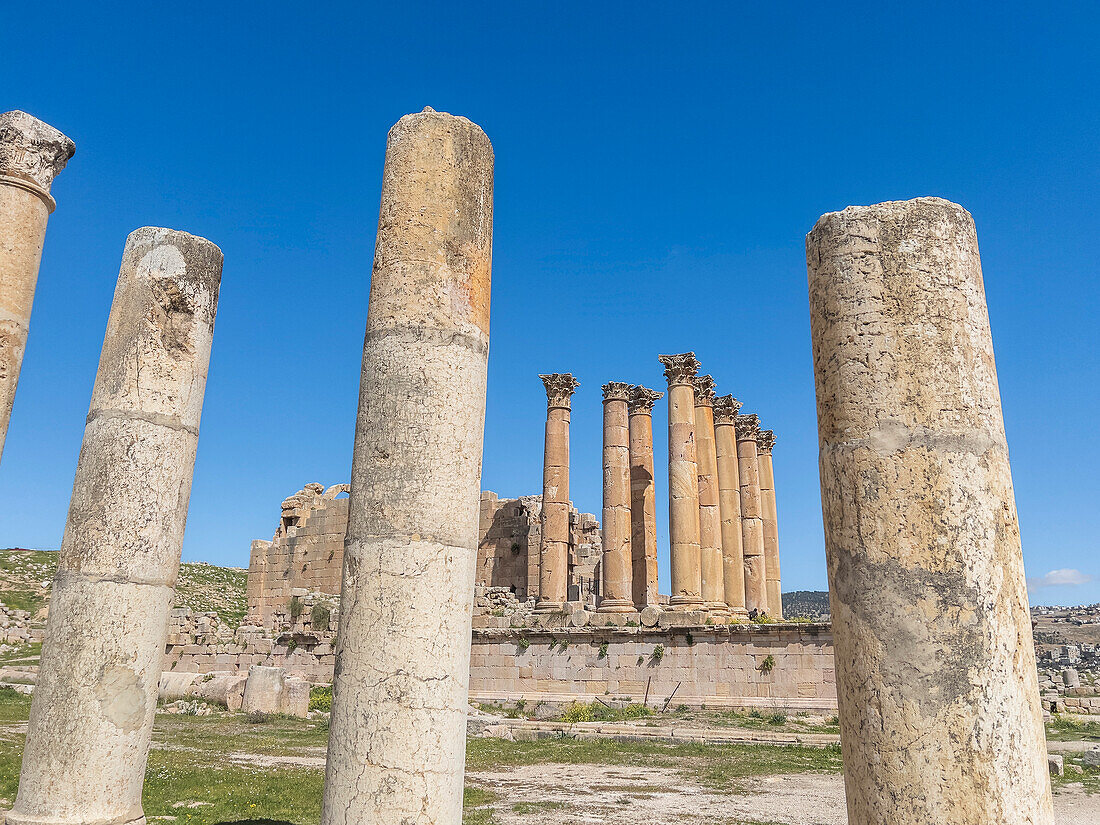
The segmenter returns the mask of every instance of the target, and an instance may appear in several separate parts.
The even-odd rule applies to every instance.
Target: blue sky
[[[819,214],[852,205],[935,194],[964,204],[977,221],[1029,578],[1035,603],[1100,601],[1099,287],[1100,233],[1100,77],[1094,50],[1100,15],[1095,4],[899,4],[403,3],[195,4],[173,13],[145,4],[20,4],[5,11],[5,46],[0,52],[0,110],[22,108],[65,131],[79,148],[53,189],[59,205],[50,222],[26,357],[0,474],[0,546],[58,547],[124,237],[141,225],[162,225],[204,235],[222,246],[226,261],[183,558],[246,566],[250,541],[274,532],[281,500],[309,481],[344,482],[348,475],[386,129],[402,115],[428,106],[468,116],[487,130],[496,152],[492,341],[483,486],[508,496],[540,492],[545,397],[537,373],[572,370],[580,380],[572,427],[572,496],[583,511],[600,512],[601,383],[612,379],[663,386],[657,353],[696,350],[706,370],[779,434],[775,458],[785,590],[825,588],[803,241]],[[661,541],[666,543],[665,410],[659,407],[655,423]],[[667,588],[667,549],[661,557],[662,589]]]

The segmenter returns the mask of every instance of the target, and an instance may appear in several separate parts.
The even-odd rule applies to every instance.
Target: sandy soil
[[[467,775],[467,782],[498,794],[502,798],[493,805],[501,825],[527,825],[537,821],[541,825],[619,825],[625,821],[644,822],[648,825],[699,825],[732,822],[782,823],[786,825],[847,825],[841,775],[801,774],[758,777],[743,780],[740,795],[720,794],[685,781],[679,773],[666,769],[609,767],[594,765],[543,765],[520,767],[509,771],[472,773]],[[1060,825],[1096,825],[1100,820],[1100,796],[1090,796],[1071,787],[1055,796],[1056,822]]]

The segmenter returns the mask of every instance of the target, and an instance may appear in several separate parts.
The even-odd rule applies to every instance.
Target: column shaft
[[[764,546],[764,554],[768,611],[771,618],[783,619],[776,495],[775,495],[772,451],[775,441],[774,433],[770,430],[761,430],[757,439]]]
[[[633,612],[631,537],[631,500],[630,477],[628,398],[630,385],[622,382],[609,382],[603,386],[603,552],[601,568],[603,586],[599,612]]]
[[[571,396],[579,384],[570,373],[541,375],[547,394],[548,406],[545,437],[543,498],[540,519],[539,578],[539,595],[536,608],[539,612],[553,612],[563,608],[567,599],[569,576],[570,519],[569,482],[570,449],[569,438]]]
[[[388,134],[376,248],[370,290],[351,478],[333,702],[321,817],[323,825],[390,825],[401,821],[459,825],[461,818],[473,589],[476,563],[488,349],[493,205],[493,150],[484,132],[469,120],[427,109],[401,118]]]
[[[959,206],[938,198],[848,208],[822,217],[806,239],[818,411],[822,496],[848,813],[852,825],[888,822],[941,822],[959,825],[1049,825],[1053,820],[1045,742],[1019,532],[976,234],[972,216]]]
[[[693,379],[699,366],[693,352],[678,355],[660,356],[669,384],[668,396],[669,412],[669,523],[672,596],[669,603],[672,607],[685,610],[702,609],[699,515],[699,492],[696,456]]]
[[[142,821],[141,795],[188,504],[222,268],[222,252],[211,242],[182,232],[148,227],[134,231],[127,240],[108,323],[79,458],[31,711],[17,799],[6,821],[15,825],[88,825]]]
[[[665,394],[634,385],[628,401],[630,441],[631,520],[631,548],[633,560],[632,581],[634,606],[639,610],[646,606],[658,604],[658,576],[652,419],[653,404]]]
[[[714,423],[719,504],[722,541],[724,598],[731,612],[740,619],[748,614],[745,605],[745,577],[739,478],[735,426],[734,421],[742,404],[731,396],[723,396],[714,401]]]
[[[721,518],[718,493],[717,462],[713,414],[714,382],[710,374],[694,378],[694,406],[699,499],[701,593],[706,609],[719,613],[728,613],[728,608],[725,602]]]
[[[48,217],[56,205],[50,193],[52,181],[76,151],[71,140],[55,129],[23,112],[11,111],[0,115],[0,456],[2,454],[29,330],[29,325]]]
[[[767,614],[768,608],[764,551],[764,539],[756,437],[759,428],[757,415],[738,415],[735,421],[736,429],[742,527],[742,547],[744,559],[745,605],[747,610]]]

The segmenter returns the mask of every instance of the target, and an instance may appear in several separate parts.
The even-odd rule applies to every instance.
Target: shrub
[[[331,610],[328,604],[322,603],[318,603],[312,608],[311,615],[311,625],[314,630],[327,630],[331,620]]]
[[[609,646],[605,641],[600,647],[598,653],[598,659],[603,659],[607,658]]]
[[[838,715],[834,715],[827,718],[825,724],[831,726],[839,726],[840,721]]]
[[[787,716],[780,712],[774,712],[767,717],[768,722],[774,725],[781,725],[785,724],[787,720]]]
[[[304,606],[298,596],[292,596],[289,603],[289,607],[290,615],[293,621],[297,621],[304,609]]]
[[[310,689],[309,710],[317,710],[327,712],[331,712],[332,702],[332,685],[315,685]]]
[[[592,706],[589,704],[574,702],[561,716],[562,721],[570,724],[578,722],[589,722],[594,721],[595,717]]]
[[[529,649],[530,645],[530,641],[525,637],[521,637],[516,644],[518,648],[521,653],[525,652]]]
[[[663,658],[665,650],[663,645],[657,644],[652,651],[651,658],[654,663],[659,663]]]
[[[760,671],[765,674],[769,674],[774,668],[776,664],[776,661],[773,655],[769,654],[761,663],[759,667]]]

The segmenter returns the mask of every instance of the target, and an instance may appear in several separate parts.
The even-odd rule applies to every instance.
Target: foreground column
[[[636,609],[658,604],[658,577],[652,415],[653,406],[664,394],[636,385],[631,387],[628,403],[630,448],[631,510],[631,549],[633,560],[632,579],[633,599]]]
[[[21,111],[0,113],[0,455],[3,449],[28,334],[30,317],[48,217],[56,205],[50,193],[52,182],[75,152],[75,144],[58,130]]]
[[[603,514],[602,599],[597,611],[602,613],[633,612],[631,537],[631,508],[628,402],[630,385],[622,382],[610,382],[603,385]]]
[[[818,404],[821,482],[848,813],[852,824],[938,822],[956,825],[1047,825],[1053,821],[1044,735],[1018,526],[974,222],[963,208],[938,198],[848,208],[822,217],[807,238],[810,305]]]
[[[735,420],[742,405],[731,395],[715,398],[713,407],[719,506],[721,523],[724,599],[735,618],[744,618],[747,614],[745,603],[745,582],[739,477],[735,429]]]
[[[393,825],[397,823],[459,824],[461,817],[472,604],[476,556],[488,348],[494,152],[484,132],[469,120],[427,109],[401,118],[388,134],[376,249],[370,291],[352,469],[332,713],[321,820],[324,825]]]
[[[769,616],[776,619],[783,619],[783,614],[778,535],[777,506],[774,485],[774,475],[772,459],[772,451],[776,440],[773,430],[761,430],[757,437],[757,446],[760,487],[767,603]]]
[[[539,596],[536,606],[536,612],[552,612],[562,609],[567,599],[570,532],[569,475],[569,433],[572,395],[580,384],[570,373],[540,375],[545,387],[548,401],[544,456],[544,482],[540,525],[541,529],[539,559]]]
[[[180,560],[222,267],[222,252],[211,242],[182,232],[148,227],[136,230],[127,239],[93,392],[49,609],[49,618],[29,721],[17,799],[6,821],[12,825],[125,823],[143,821],[141,796],[176,577]]]
[[[719,504],[713,406],[715,394],[715,383],[711,375],[695,376],[693,383],[698,482],[699,488],[699,512],[701,583],[701,593],[706,610],[723,614],[729,611],[725,602],[723,568],[721,522]]]
[[[745,604],[747,610],[768,615],[763,525],[757,450],[758,418],[755,414],[737,416],[735,420],[737,446],[742,528],[742,549],[744,558]]]
[[[658,356],[664,366],[669,388],[669,516],[671,583],[672,592],[670,606],[688,611],[702,608],[699,515],[699,492],[696,457],[693,380],[700,364],[692,352]]]

